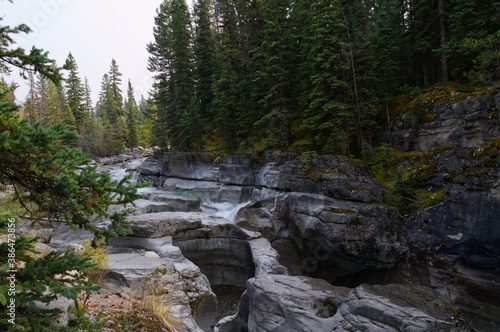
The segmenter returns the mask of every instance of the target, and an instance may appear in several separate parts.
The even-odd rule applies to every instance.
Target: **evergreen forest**
[[[191,12],[184,0],[165,0],[157,11],[154,30],[154,42],[149,45],[149,69],[155,73],[156,82],[152,97],[155,113],[154,133],[159,145],[180,151],[220,150],[230,153],[250,154],[270,149],[309,151],[325,154],[361,155],[383,141],[390,143],[382,133],[387,131],[395,103],[401,95],[413,97],[428,88],[441,85],[468,92],[491,84],[500,78],[500,3],[496,0],[355,0],[351,1],[267,0],[198,0]]]
[[[443,86],[454,91],[471,92],[492,85],[500,79],[500,2],[496,0],[479,1],[455,0],[356,0],[352,1],[196,0],[191,9],[185,0],[165,0],[156,11],[152,41],[147,47],[150,61],[146,64],[156,81],[149,95],[136,101],[130,80],[123,88],[122,74],[115,60],[111,61],[109,72],[103,74],[97,102],[91,101],[91,89],[85,76],[79,73],[77,61],[70,52],[64,66],[67,78],[59,85],[44,76],[28,72],[30,87],[21,115],[33,126],[38,120],[45,127],[61,123],[68,125],[83,137],[79,144],[83,152],[98,156],[114,155],[126,147],[156,146],[175,151],[217,151],[221,153],[253,154],[272,149],[363,157],[382,144],[390,144],[390,120],[399,115],[398,106],[430,88]],[[2,79],[3,88],[9,87]]]

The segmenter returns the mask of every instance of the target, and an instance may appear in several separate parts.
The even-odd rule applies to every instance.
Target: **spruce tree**
[[[91,96],[91,90],[88,81],[87,77],[85,77],[84,82],[84,86],[85,96],[84,103],[86,112],[89,113],[91,118],[94,117],[94,110],[92,101]]]
[[[62,222],[91,231],[99,237],[106,237],[128,233],[120,226],[128,212],[108,214],[109,204],[127,204],[138,198],[135,186],[129,185],[130,176],[118,183],[111,181],[109,174],[97,174],[94,167],[87,166],[91,157],[82,154],[81,150],[69,147],[79,139],[78,135],[61,123],[44,129],[38,121],[32,126],[18,116],[19,108],[12,100],[13,90],[2,87],[0,94],[0,183],[12,185],[14,189],[14,196],[35,218],[34,222],[40,221],[38,216],[43,216],[51,222]],[[43,304],[49,304],[60,296],[76,300],[81,291],[89,291],[97,289],[86,277],[85,269],[91,266],[88,260],[79,258],[72,252],[53,252],[40,258],[34,258],[26,253],[32,250],[38,238],[17,236],[14,244],[7,242],[0,244],[0,325],[8,330],[12,329],[32,331],[53,331],[58,328],[51,326],[53,320],[61,312],[56,309],[47,309]],[[45,55],[34,48],[28,56],[21,48],[11,49],[14,34],[28,29],[12,29],[0,26],[0,71],[4,72],[9,65],[30,72],[40,72],[58,83],[62,77]],[[2,210],[0,220],[0,230],[6,232],[9,224],[15,223],[13,214]],[[15,326],[9,321],[6,305],[14,300],[16,313]],[[16,276],[16,290],[14,298],[5,291],[11,287],[8,279],[14,272]],[[96,221],[111,220],[110,228],[102,229],[95,226]],[[10,261],[13,248],[16,253],[16,262],[25,264],[16,264]]]
[[[198,130],[192,131],[200,126],[197,105],[194,100],[194,78],[192,42],[191,34],[192,30],[189,10],[184,0],[165,0],[161,5],[156,15],[154,32],[155,42],[148,45],[148,50],[151,55],[149,62],[149,70],[156,73],[155,77],[156,101],[160,120],[164,126],[164,144],[168,144],[172,147],[179,150],[189,150],[199,143],[201,138]]]
[[[300,69],[301,73],[301,103],[304,110],[304,119],[312,137],[313,149],[326,154],[336,153],[349,154],[349,124],[352,113],[345,101],[347,83],[344,76],[344,72],[348,66],[343,55],[343,38],[345,28],[339,0],[331,2],[302,1],[297,13],[303,22],[300,28],[300,49],[302,60]]]
[[[138,108],[137,104],[135,100],[134,91],[131,83],[129,79],[128,83],[127,100],[125,104],[125,109],[127,116],[127,129],[128,133],[127,142],[127,146],[130,148],[137,147],[139,143],[139,129],[138,112]]]
[[[195,60],[196,90],[195,95],[199,110],[198,112],[204,128],[203,134],[215,128],[215,114],[213,106],[213,94],[212,87],[214,80],[215,71],[217,67],[217,54],[215,34],[212,28],[211,16],[210,12],[211,4],[210,0],[198,0],[194,7],[195,25],[194,44],[193,49]]]
[[[61,103],[61,98],[58,92],[57,86],[49,79],[44,79],[46,80],[45,101],[45,107],[47,114],[47,121],[49,125],[55,125],[59,123],[63,122],[63,107]]]
[[[261,88],[258,101],[261,110],[259,118],[255,123],[260,131],[264,136],[267,148],[288,147],[291,136],[290,121],[292,117],[291,90],[290,86],[293,84],[294,58],[293,30],[289,24],[292,1],[277,1],[271,0],[264,3],[261,10],[265,21],[263,32],[263,39],[261,45],[253,51],[253,58],[261,63],[260,68],[253,83]]]
[[[123,100],[122,91],[120,87],[122,81],[121,78],[122,74],[119,70],[118,66],[115,60],[113,59],[110,66],[110,70],[108,76],[109,80],[105,88],[106,89],[104,97],[104,108],[106,109],[107,117],[111,124],[113,124],[118,121],[119,118],[125,116],[125,112],[123,108]]]
[[[88,119],[89,115],[86,111],[84,103],[85,99],[85,90],[78,73],[78,67],[74,58],[70,52],[66,61],[66,66],[70,69],[68,76],[66,80],[66,90],[67,102],[74,116],[77,128],[81,126]]]
[[[226,148],[232,152],[237,151],[239,146],[238,137],[238,133],[240,129],[238,121],[239,106],[242,99],[240,85],[242,82],[238,74],[241,70],[241,56],[239,46],[237,18],[237,13],[234,1],[230,0],[219,0],[217,5],[221,23],[219,41],[220,39],[220,56],[221,58],[218,72],[213,86],[214,96],[214,105],[218,113],[217,120]]]

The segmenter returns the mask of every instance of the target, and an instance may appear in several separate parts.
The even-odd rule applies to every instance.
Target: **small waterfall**
[[[204,202],[201,206],[202,210],[207,213],[226,218],[233,223],[239,210],[244,207],[250,204],[250,202],[241,203],[239,204],[235,204],[228,202],[214,203],[216,202],[207,201],[209,202]]]
[[[149,193],[151,192],[166,193],[191,198],[200,199],[202,211],[213,215],[223,217],[234,223],[234,221],[239,210],[251,203],[249,202],[240,203],[222,202],[213,202],[210,197],[210,191],[205,189],[179,190],[171,190],[167,191],[152,187],[138,188],[138,193]],[[112,180],[119,181],[129,174],[133,174],[132,183],[136,183],[135,171],[142,163],[147,158],[141,158],[139,159],[135,159],[125,163],[109,165],[99,167],[98,171],[103,172],[108,172]]]

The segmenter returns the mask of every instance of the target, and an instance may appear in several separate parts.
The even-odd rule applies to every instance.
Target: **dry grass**
[[[136,296],[137,301],[136,305],[138,309],[152,312],[160,323],[170,331],[175,332],[179,331],[179,323],[176,318],[169,315],[170,310],[176,303],[175,297],[173,295],[175,286],[168,282],[169,275],[166,274],[159,278],[155,276],[145,278],[142,287],[137,291]]]

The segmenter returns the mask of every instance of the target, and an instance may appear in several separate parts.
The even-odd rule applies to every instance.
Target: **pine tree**
[[[89,115],[86,111],[84,103],[85,99],[85,91],[78,73],[78,67],[74,58],[70,52],[66,61],[67,66],[70,70],[68,78],[66,80],[66,89],[67,102],[74,116],[77,128],[81,126],[85,122],[88,120]]]
[[[261,45],[252,52],[254,59],[261,63],[254,82],[262,89],[259,95],[259,103],[261,110],[260,118],[255,123],[265,137],[267,148],[288,147],[291,136],[290,121],[292,117],[291,90],[293,67],[291,67],[294,62],[293,41],[293,31],[290,25],[290,13],[292,2],[271,0],[264,3],[261,10],[265,21],[263,32],[263,39]]]
[[[127,100],[125,104],[125,109],[127,116],[127,129],[128,133],[127,142],[127,146],[130,148],[137,147],[139,142],[139,133],[138,108],[137,104],[135,100],[134,91],[130,79],[128,82]]]
[[[148,50],[151,55],[149,62],[149,70],[158,73],[155,77],[157,81],[155,85],[156,91],[155,97],[158,108],[160,122],[164,125],[164,144],[170,144],[173,148],[181,150],[189,150],[199,143],[201,138],[198,130],[192,131],[191,128],[200,128],[197,105],[194,101],[193,57],[191,31],[191,24],[189,10],[184,0],[165,0],[161,5],[156,15],[154,32],[155,42],[148,45]]]
[[[47,121],[49,125],[55,125],[59,123],[63,122],[63,108],[61,102],[61,98],[59,95],[57,87],[51,80],[45,78],[46,82],[45,99],[45,107],[47,114]]]
[[[1,88],[0,95],[0,183],[13,185],[16,199],[35,217],[43,215],[53,222],[67,221],[70,225],[90,230],[99,237],[106,237],[128,233],[120,226],[128,212],[108,214],[109,204],[125,204],[137,199],[136,186],[130,185],[128,177],[118,183],[111,181],[109,174],[94,173],[95,168],[86,165],[90,162],[90,157],[82,154],[81,150],[69,147],[79,139],[77,134],[61,124],[44,128],[38,122],[31,126],[17,115],[19,107],[12,102],[12,89]],[[86,277],[85,269],[91,266],[88,260],[79,258],[72,252],[53,252],[40,258],[27,255],[32,249],[38,238],[17,236],[14,244],[6,242],[0,244],[0,296],[0,325],[9,329],[14,326],[17,330],[40,331],[52,331],[57,329],[51,325],[54,318],[59,315],[59,310],[45,308],[35,303],[48,304],[60,296],[76,300],[81,291],[89,291],[97,289]],[[10,65],[29,72],[41,72],[57,83],[62,79],[59,73],[53,66],[45,67],[53,62],[35,48],[28,56],[21,48],[12,50],[13,34],[27,29],[12,29],[0,26],[0,67],[2,72]],[[15,219],[12,214],[2,211],[0,219],[0,230],[6,233],[8,225]],[[4,291],[9,289],[11,282],[7,279],[12,273],[12,269],[16,269],[16,297],[9,297]],[[11,300],[15,300],[16,314],[15,326],[8,322],[7,305]],[[107,229],[98,229],[94,222],[111,219],[111,227]],[[25,266],[18,266],[8,260],[13,248],[16,253],[16,260],[25,262]]]
[[[89,113],[91,118],[93,118],[95,114],[94,115],[94,111],[93,104],[91,98],[91,90],[88,81],[87,77],[85,77],[84,82],[85,82],[84,85],[85,96],[84,103],[86,112]]]
[[[312,136],[313,149],[326,154],[335,153],[349,154],[349,122],[353,115],[345,101],[347,83],[344,77],[344,72],[348,66],[343,55],[343,38],[345,28],[339,1],[329,2],[303,1],[297,14],[303,21],[303,25],[300,29],[300,49],[302,60],[300,71],[302,75],[300,89],[302,89],[301,98],[301,103],[304,110],[304,118],[307,127],[310,131]]]
[[[215,125],[215,115],[213,107],[213,93],[212,89],[217,62],[216,61],[217,54],[215,34],[212,28],[210,9],[211,4],[210,0],[199,0],[194,7],[195,23],[194,45],[193,49],[195,60],[196,88],[196,100],[199,110],[198,112],[204,128],[203,133],[204,134],[214,129]]]
[[[120,86],[122,81],[121,80],[122,73],[120,72],[117,64],[114,58],[111,63],[110,70],[108,74],[109,81],[105,88],[105,95],[104,106],[109,122],[113,124],[121,117],[125,116],[125,112],[123,108],[123,99],[122,92]]]

